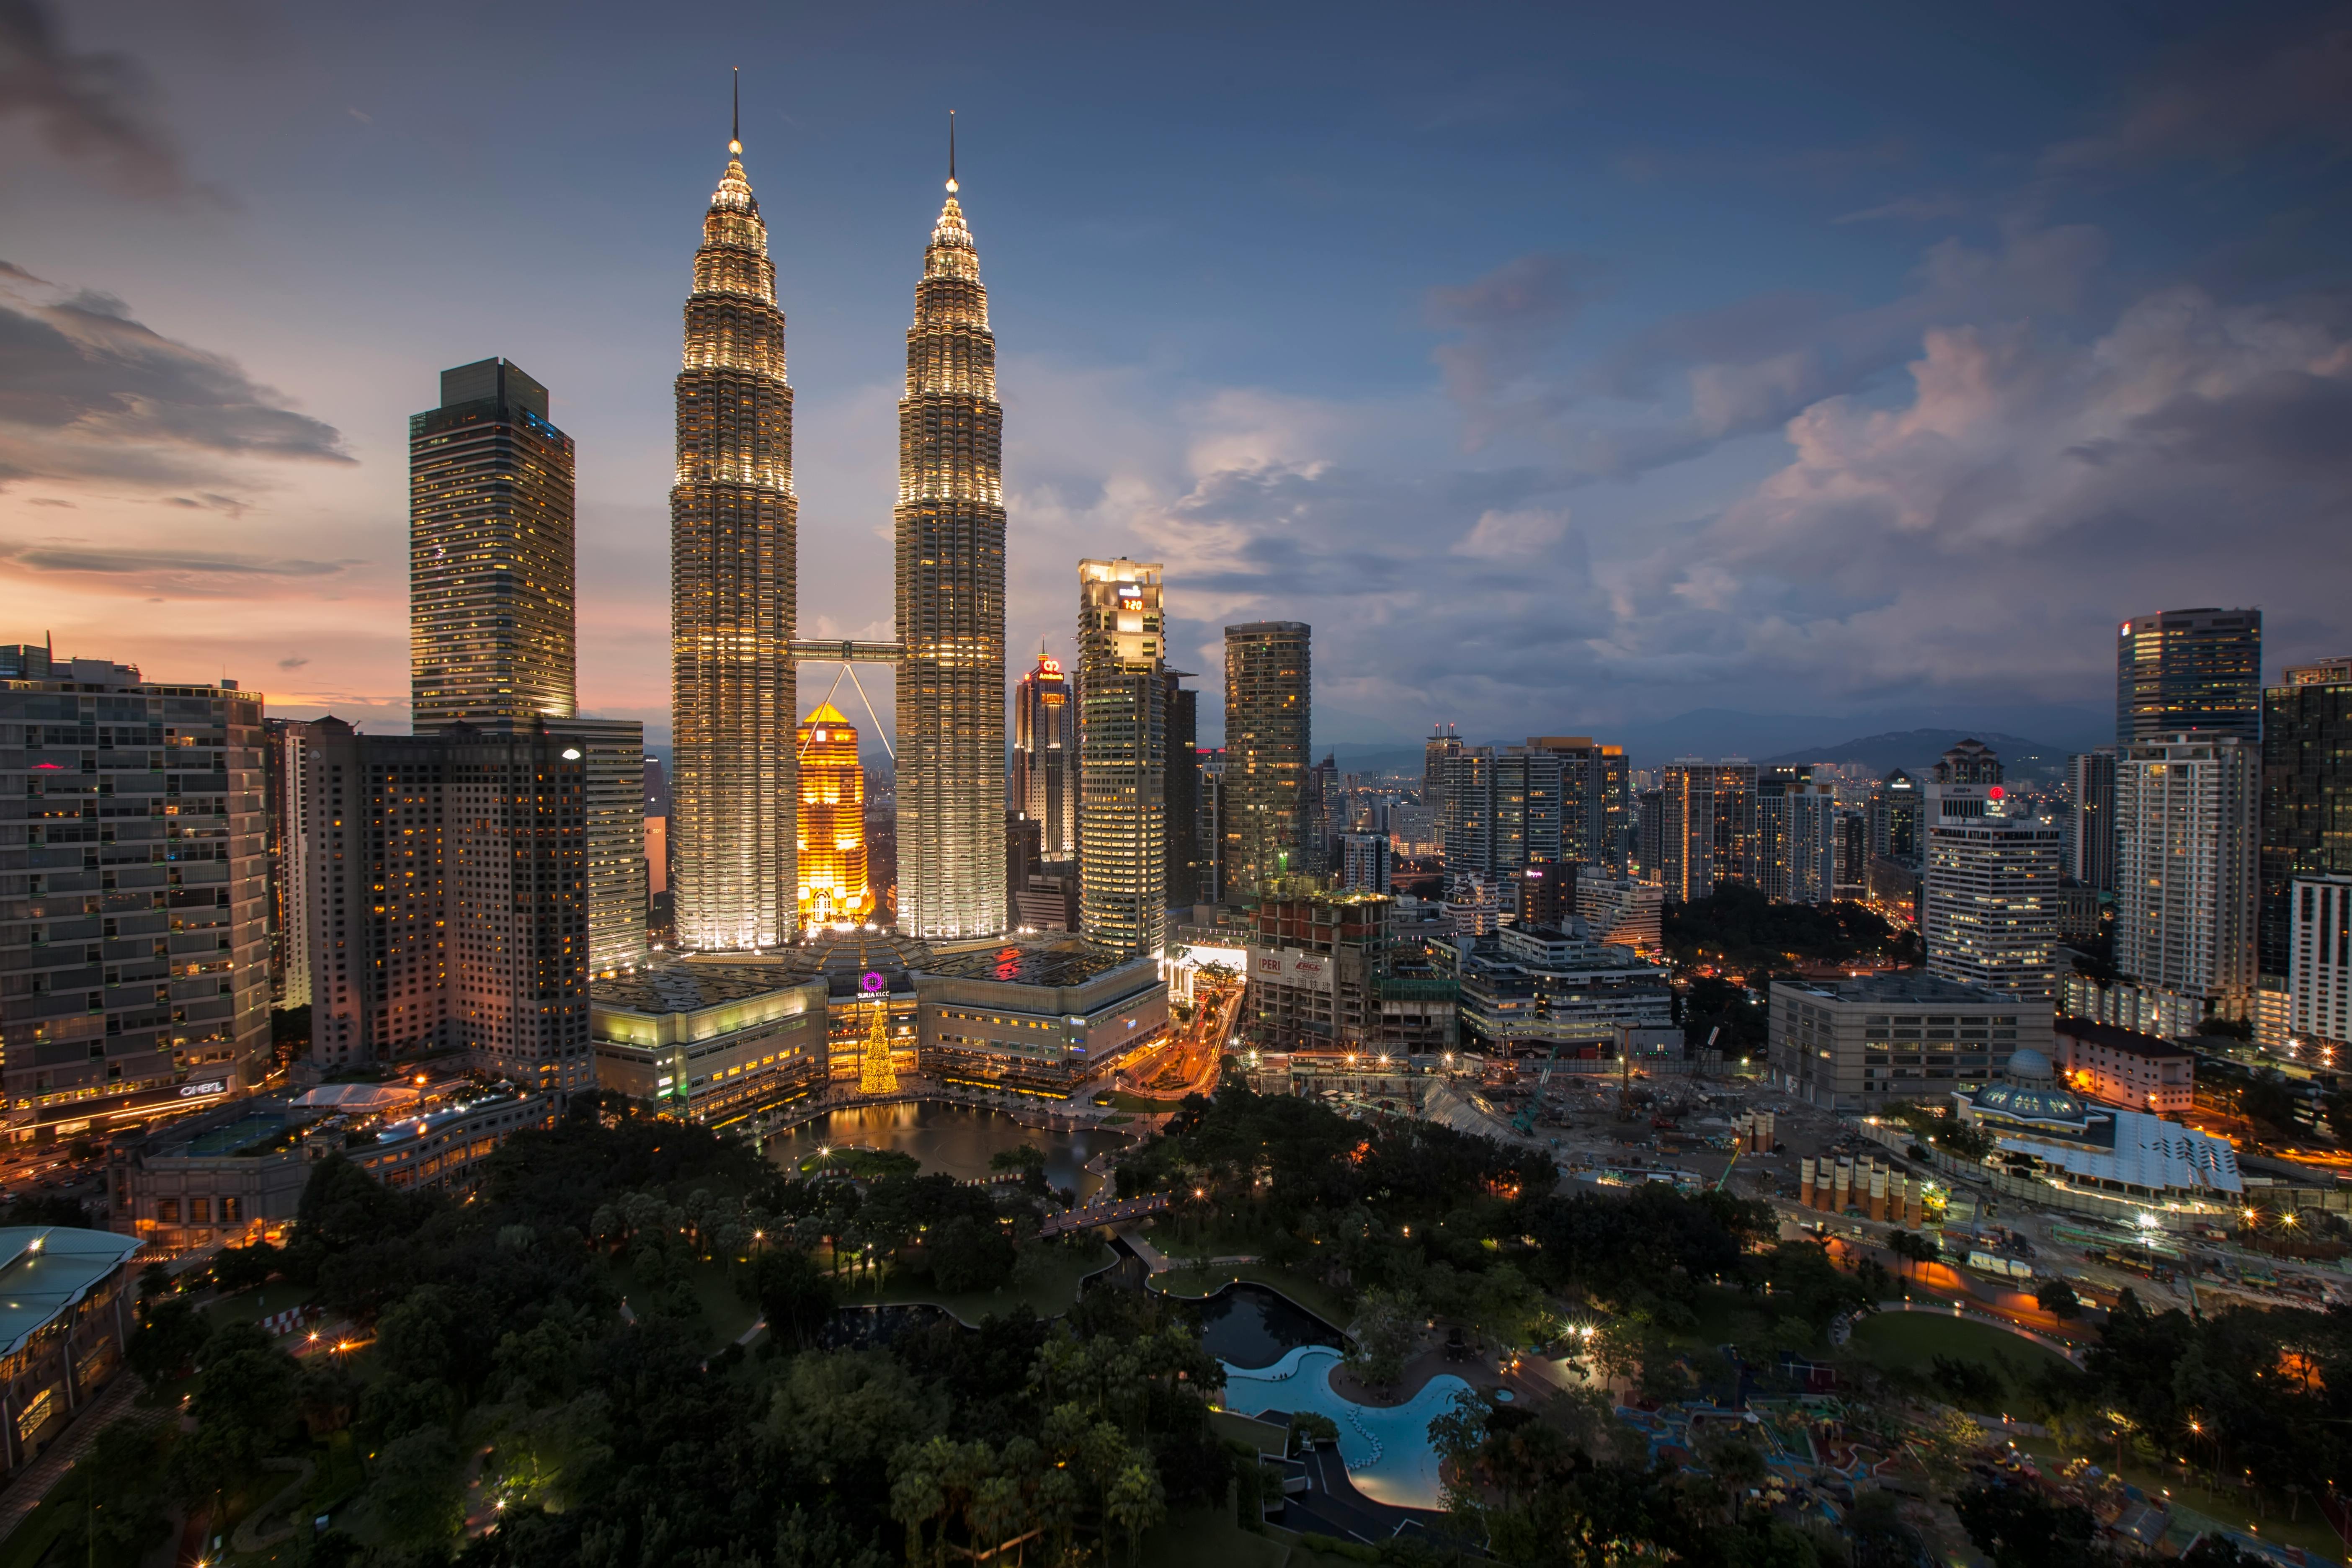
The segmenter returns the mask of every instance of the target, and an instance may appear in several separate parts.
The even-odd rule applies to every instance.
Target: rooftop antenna
[[[729,149],[731,155],[740,155],[742,150],[740,136],[740,68],[732,68],[732,111],[730,122],[730,138]]]
[[[950,110],[950,168],[946,189],[951,195],[960,189],[956,177],[955,131],[956,110]]]

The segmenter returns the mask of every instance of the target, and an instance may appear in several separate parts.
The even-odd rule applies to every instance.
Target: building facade
[[[2156,1115],[2185,1114],[2194,1108],[2195,1052],[2160,1037],[2063,1015],[2054,1021],[2053,1058],[2066,1087],[2089,1099]]]
[[[2274,983],[2289,974],[2296,932],[2291,885],[2297,878],[2352,875],[2352,658],[2286,668],[2280,683],[2263,691],[2260,826],[2258,968],[2261,975]]]
[[[740,141],[730,141],[730,159],[707,212],[686,311],[683,365],[675,384],[677,472],[671,496],[673,809],[668,829],[677,941],[688,949],[730,951],[771,947],[789,938],[797,917],[793,731],[796,707],[796,500],[793,487],[792,389],[786,379],[785,320],[778,306],[765,226],[741,163]]]
[[[120,1373],[133,1327],[131,1265],[142,1247],[135,1238],[76,1227],[0,1227],[0,1457],[9,1476],[31,1464]]]
[[[1109,951],[1128,955],[1158,954],[1164,939],[1167,851],[1165,635],[1161,565],[1121,560],[1087,560],[1079,565],[1079,802],[1081,931]]]
[[[830,702],[821,704],[801,722],[796,742],[799,784],[796,855],[799,876],[799,927],[866,922],[875,913],[865,830],[865,772],[859,753],[859,733]]]
[[[573,443],[550,422],[547,388],[504,359],[488,359],[442,372],[439,405],[410,420],[412,714],[419,730],[456,722],[572,716],[576,710]]]
[[[1259,622],[1225,627],[1225,755],[1223,780],[1221,897],[1228,900],[1254,897],[1274,880],[1303,869],[1307,847],[1306,776],[1311,736],[1311,628],[1302,622]]]
[[[264,719],[264,786],[268,879],[268,925],[270,994],[273,1007],[305,1007],[310,1003],[310,965],[307,903],[310,810],[303,786],[303,751],[310,731],[308,721]]]
[[[1385,833],[1349,833],[1339,836],[1339,861],[1334,880],[1341,891],[1387,893],[1391,889],[1391,868],[1390,840]]]
[[[2212,731],[2258,740],[2262,722],[2262,618],[2260,610],[2201,608],[2168,611],[2134,617],[2120,624],[2117,662],[2117,742],[2119,749],[2180,733]]]
[[[2007,816],[2001,800],[1983,800],[1984,814],[1937,818],[1928,830],[1927,864],[1923,877],[1920,925],[1931,975],[2049,1005],[2056,994],[2061,932],[2062,829],[2045,818]],[[1951,800],[2002,791],[1999,784],[1951,786]]]
[[[79,1135],[204,1106],[255,1088],[269,1069],[268,870],[261,697],[220,687],[148,682],[136,668],[95,659],[54,659],[46,647],[0,646],[0,1084],[13,1136]]]
[[[2115,969],[2141,986],[2172,994],[2210,1015],[2231,1020],[2250,1019],[2255,985],[2254,934],[2259,777],[2256,742],[2232,732],[2182,733],[2121,748],[2116,764],[2117,910],[2113,937]]]
[[[1630,791],[1630,770],[1622,746],[1603,744],[1588,736],[1536,736],[1528,738],[1528,748],[1558,757],[1561,762],[1559,858],[1615,875],[1623,875],[1629,850],[1633,805]]]
[[[1171,669],[1164,672],[1167,741],[1165,748],[1166,900],[1170,909],[1187,909],[1202,900],[1202,774],[1197,742],[1197,691],[1181,684],[1192,673]]]
[[[2053,1013],[2049,1002],[1994,993],[1913,970],[1831,981],[1773,981],[1770,985],[1768,1060],[1774,1085],[1815,1106],[1840,1110],[1875,1111],[1892,1100],[1927,1099],[1993,1080],[2003,1062],[2016,1050],[2051,1050]]]
[[[1054,861],[1076,858],[1075,766],[1076,759],[1076,710],[1061,662],[1041,652],[1034,666],[1013,687],[1013,793],[1014,807],[1039,825],[1041,858]]]
[[[551,1093],[588,1088],[593,1079],[588,1051],[589,914],[586,767],[579,748],[550,725],[479,729],[465,725],[409,736],[362,736],[332,718],[318,721],[307,754],[306,788],[318,812],[310,892],[313,1063],[329,1071],[459,1051],[476,1069]]]
[[[2068,849],[2070,876],[2097,894],[2116,891],[2116,862],[2115,786],[2116,752],[2113,747],[2104,747],[2070,756],[2067,763],[2071,818]]]
[[[1581,921],[1571,921],[1566,928],[1510,925],[1477,941],[1459,960],[1462,1032],[1465,1048],[1515,1053],[1535,1044],[1614,1044],[1622,1029],[1662,1039],[1674,1035],[1672,991],[1667,968],[1639,957],[1632,949],[1595,942]]]
[[[1465,748],[1454,724],[1446,723],[1435,726],[1432,734],[1424,742],[1424,765],[1421,805],[1431,813],[1433,822],[1441,836],[1446,818],[1445,793],[1449,759],[1461,753]]]
[[[1630,947],[1647,958],[1663,952],[1662,929],[1664,889],[1656,884],[1626,878],[1614,879],[1580,874],[1574,882],[1575,915],[1584,921],[1593,938],[1605,944]]]
[[[1866,809],[1870,856],[1917,870],[1924,858],[1925,837],[1921,824],[1921,795],[1918,783],[1902,769],[1895,770],[1873,788]]]
[[[1002,473],[1002,410],[996,396],[993,339],[973,243],[951,174],[918,287],[900,416],[900,484],[896,511],[896,616],[901,651],[897,671],[899,928],[923,939],[971,938],[1003,931],[1008,905],[999,850],[1004,784],[1005,524]]]
[[[698,963],[665,963],[632,976],[595,982],[591,993],[591,1032],[597,1085],[707,1125],[725,1126],[802,1097],[826,1082],[830,1068],[827,988],[824,981],[791,978],[766,965]]]
[[[1719,880],[1754,881],[1757,874],[1757,767],[1737,757],[1710,763],[1697,758],[1681,758],[1659,769],[1655,857],[1656,869],[1648,879],[1662,883],[1671,900],[1688,901],[1709,897]]]
[[[1557,861],[1563,856],[1563,783],[1569,765],[1559,753],[1533,746],[1471,747],[1446,759],[1447,820],[1444,827],[1448,870],[1475,872],[1491,879],[1512,875],[1538,861]]]
[[[2288,891],[2291,918],[2286,982],[2290,1041],[2307,1059],[2329,1065],[2352,1065],[2352,874],[2294,878]]]

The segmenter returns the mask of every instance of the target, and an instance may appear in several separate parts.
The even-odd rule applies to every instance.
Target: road
[[[1235,1029],[1246,988],[1240,977],[1223,983],[1202,977],[1195,979],[1193,1013],[1182,1030],[1142,1059],[1124,1068],[1124,1076],[1136,1091],[1159,1095],[1212,1091],[1216,1085],[1221,1061]]]

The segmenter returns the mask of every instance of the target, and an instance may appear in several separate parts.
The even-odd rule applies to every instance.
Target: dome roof
[[[2055,1081],[2055,1069],[2048,1056],[2039,1051],[2029,1047],[2016,1050],[2008,1058],[2003,1075],[2011,1083],[2047,1085]]]
[[[2089,1120],[2083,1101],[2073,1094],[2055,1088],[2015,1083],[1996,1084],[1973,1095],[1976,1111],[2018,1121],[2064,1123],[2080,1127]],[[2018,1055],[2036,1055],[2040,1053],[2021,1052]]]
[[[890,931],[857,929],[846,931],[825,930],[811,932],[802,941],[782,950],[778,956],[784,972],[796,981],[823,977],[832,997],[854,996],[861,993],[865,975],[879,974],[884,991],[902,992],[911,988],[908,972],[925,967],[933,958],[931,948],[919,940]]]

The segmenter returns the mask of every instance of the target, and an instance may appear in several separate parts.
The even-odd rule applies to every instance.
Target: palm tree
[[[893,1465],[900,1472],[891,1484],[890,1515],[906,1529],[908,1568],[922,1568],[925,1554],[923,1551],[923,1526],[944,1512],[948,1502],[936,1479],[923,1463],[922,1451],[901,1451],[907,1461],[903,1466]]]
[[[1144,1531],[1161,1521],[1166,1516],[1164,1495],[1160,1483],[1145,1460],[1128,1465],[1114,1479],[1105,1497],[1106,1523],[1116,1523],[1127,1536],[1130,1568],[1139,1554],[1139,1540]]]

